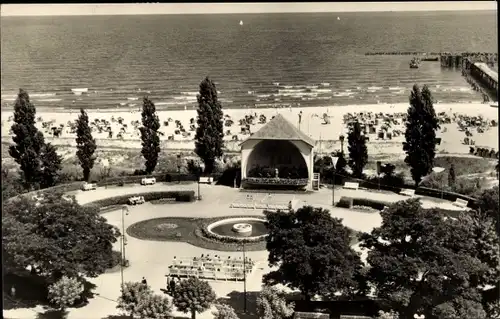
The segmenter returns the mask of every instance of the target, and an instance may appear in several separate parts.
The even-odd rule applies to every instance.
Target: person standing
[[[147,285],[147,279],[146,281],[145,277],[143,277],[141,282],[143,283],[141,284]]]

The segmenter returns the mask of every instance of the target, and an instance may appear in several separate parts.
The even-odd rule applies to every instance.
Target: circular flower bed
[[[230,217],[210,218],[201,218],[163,217],[140,221],[132,225],[127,228],[126,232],[129,236],[143,240],[166,241],[186,242],[192,245],[211,250],[226,251],[236,251],[241,250],[243,242],[245,245],[245,249],[249,251],[265,250],[265,236],[257,240],[252,240],[252,237],[247,237],[240,241],[231,240],[227,241],[215,236],[207,235],[207,226],[219,221],[228,219]],[[237,216],[241,218],[256,218],[247,216]]]

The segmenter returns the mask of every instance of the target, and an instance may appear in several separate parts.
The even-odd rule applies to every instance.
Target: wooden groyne
[[[464,53],[442,53],[439,57],[441,66],[449,68],[463,68],[466,60],[473,62],[481,62],[486,64],[492,67],[498,62],[498,53],[466,52]]]
[[[438,52],[432,52],[412,51],[383,51],[385,52],[379,51],[381,52],[367,52],[364,54],[368,56],[377,55],[406,55],[419,56],[421,55],[438,56],[442,53]]]

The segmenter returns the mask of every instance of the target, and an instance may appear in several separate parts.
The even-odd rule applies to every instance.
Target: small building
[[[279,113],[260,129],[241,143],[241,172],[242,182],[241,187],[246,188],[259,188],[266,189],[280,187],[301,188],[312,189],[315,141],[297,128]]]

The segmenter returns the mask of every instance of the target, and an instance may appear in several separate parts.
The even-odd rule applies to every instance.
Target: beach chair
[[[346,182],[343,187],[344,188],[349,189],[358,190],[359,186],[359,183],[350,182]]]
[[[458,198],[457,198],[455,202],[454,201],[453,205],[458,207],[465,208],[468,206],[468,201]]]
[[[415,195],[415,190],[411,189],[402,189],[400,193],[402,195],[412,197]]]

